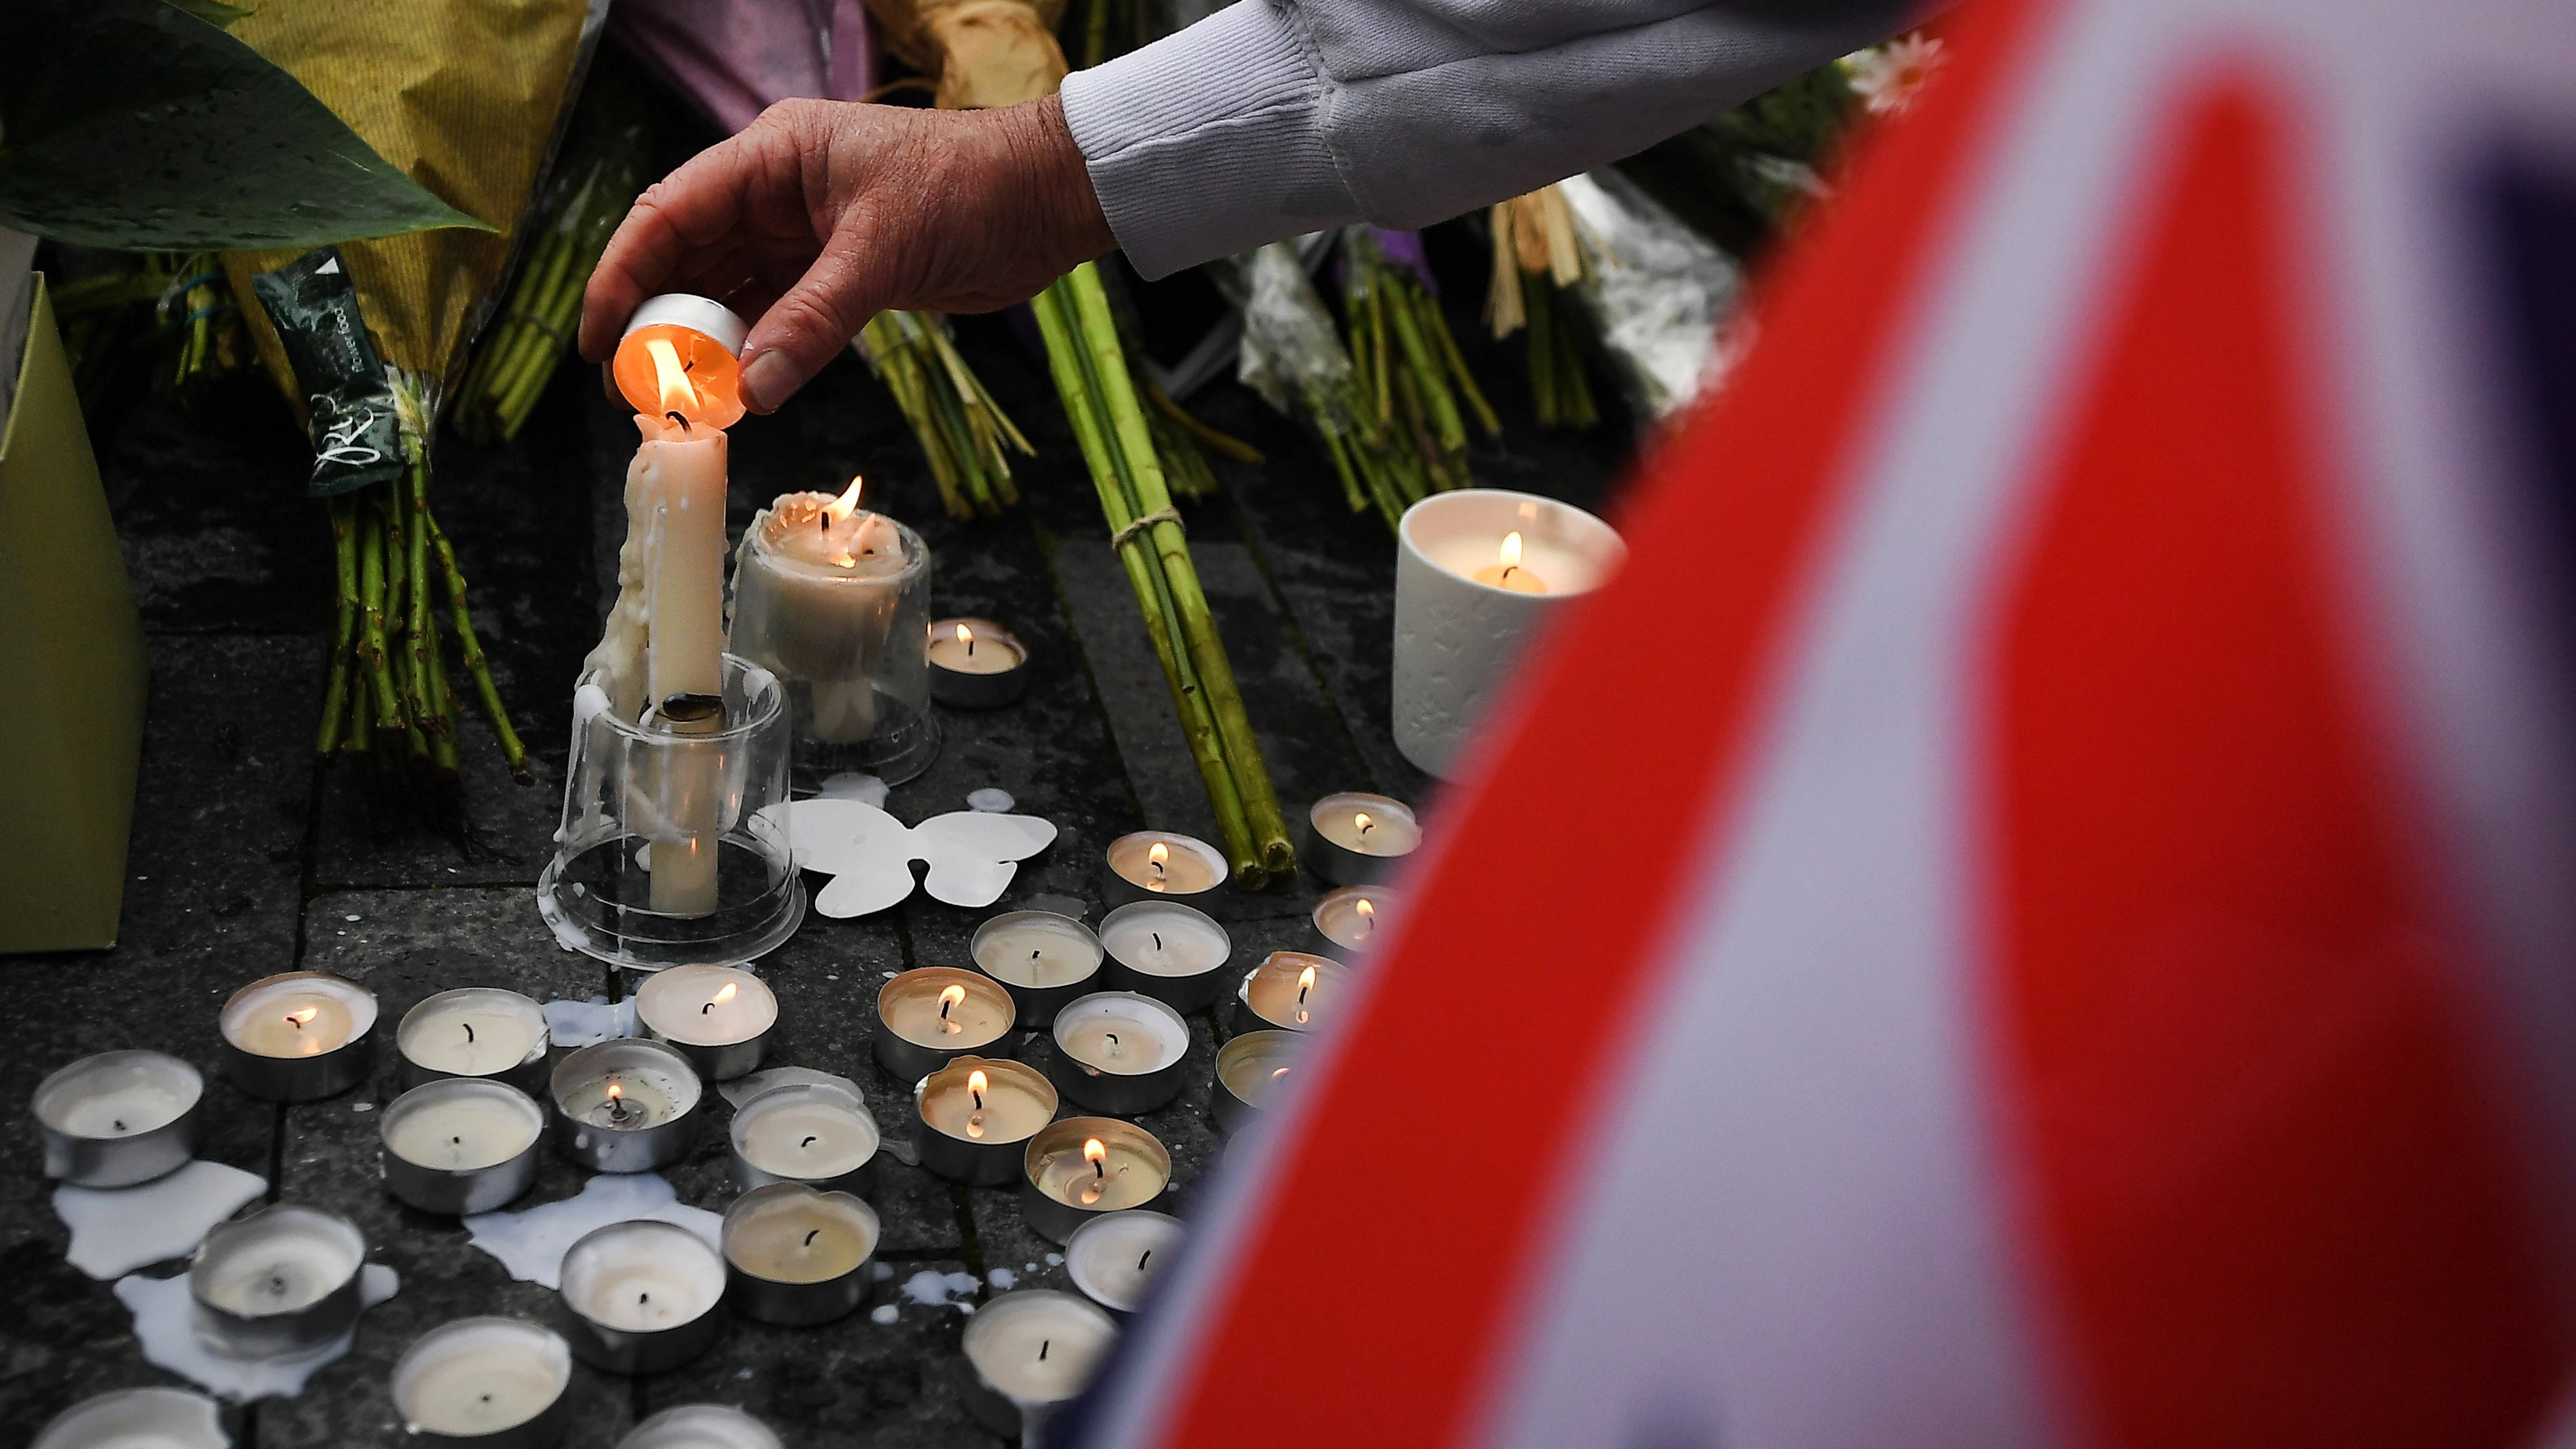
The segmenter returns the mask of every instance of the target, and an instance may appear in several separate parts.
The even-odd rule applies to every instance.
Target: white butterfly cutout
[[[834,877],[813,896],[812,907],[826,917],[848,918],[885,910],[905,900],[914,890],[913,860],[928,862],[925,888],[932,898],[959,907],[982,908],[998,900],[1016,874],[1017,862],[1039,853],[1057,837],[1057,826],[1036,816],[968,811],[940,814],[908,828],[882,808],[853,799],[821,797],[773,804],[759,811],[754,828],[774,837],[782,831],[797,867]]]

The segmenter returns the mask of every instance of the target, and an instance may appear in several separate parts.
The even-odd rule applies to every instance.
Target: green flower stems
[[[929,314],[889,311],[872,318],[861,333],[859,351],[888,388],[924,451],[948,514],[962,521],[979,516],[990,517],[1019,501],[1004,445],[1028,456],[1034,451],[956,350],[939,319]]]
[[[1589,384],[1585,362],[1572,328],[1562,314],[1561,293],[1546,274],[1524,273],[1520,279],[1528,325],[1528,370],[1536,417],[1541,426],[1586,429],[1598,423],[1598,413]]]
[[[1345,234],[1346,256],[1344,314],[1361,399],[1377,451],[1395,454],[1377,467],[1385,486],[1370,489],[1382,507],[1418,502],[1424,490],[1443,491],[1470,484],[1465,413],[1470,411],[1489,438],[1500,434],[1499,420],[1467,370],[1435,295],[1406,268],[1390,263],[1367,227],[1351,227]]]
[[[1121,565],[1128,574],[1236,874],[1254,888],[1295,871],[1294,849],[1182,532],[1101,280],[1093,264],[1085,263],[1041,294],[1032,304],[1045,339],[1050,369],[1097,490]]]
[[[622,155],[597,157],[542,228],[458,395],[456,417],[460,431],[480,441],[515,439],[572,343],[587,282],[616,226],[630,206],[636,188],[633,164]]]

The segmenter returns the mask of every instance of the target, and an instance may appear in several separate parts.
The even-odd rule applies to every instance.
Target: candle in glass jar
[[[979,970],[1008,986],[1018,1009],[1017,1024],[1026,1030],[1045,1026],[1064,1003],[1092,989],[1103,958],[1102,943],[1082,922],[1049,911],[1012,911],[988,919],[976,931],[969,951]]]
[[[766,1038],[778,1019],[778,1005],[774,993],[756,974],[735,965],[690,964],[671,967],[648,976],[637,992],[637,1020],[653,1038],[677,1047],[703,1077],[723,1082],[755,1070],[765,1051]]]
[[[917,1138],[922,1165],[950,1180],[972,1184],[1001,1185],[1013,1181],[1021,1173],[1023,1145],[1052,1120],[1059,1105],[1059,1093],[1044,1075],[1023,1063],[963,1055],[920,1081],[916,1088],[916,1111],[921,1130]]]
[[[1214,890],[1227,878],[1228,866],[1222,854],[1211,844],[1177,832],[1145,831],[1124,835],[1111,842],[1106,852],[1109,892],[1115,904],[1143,899],[1198,896]]]
[[[1346,791],[1324,797],[1311,806],[1306,858],[1318,875],[1339,885],[1378,881],[1418,848],[1422,836],[1414,811],[1401,802],[1385,796]]]
[[[1022,1209],[1028,1225],[1054,1241],[1063,1242],[1084,1222],[1101,1213],[1146,1206],[1160,1198],[1170,1179],[1171,1161],[1168,1149],[1146,1129],[1111,1117],[1069,1117],[1049,1124],[1031,1139],[1023,1154]]]
[[[495,988],[461,988],[433,994],[404,1014],[395,1038],[412,1086],[437,1077],[510,1077],[514,1082],[544,1061],[550,1040],[542,1008],[522,993]]]
[[[824,1083],[805,1082],[780,1085],[749,1099],[735,1114],[730,1129],[737,1183],[747,1189],[782,1181],[855,1190],[861,1187],[879,1146],[878,1128],[863,1102],[846,1090]]]
[[[1349,968],[1327,958],[1294,952],[1276,952],[1246,976],[1238,992],[1236,1022],[1239,1031],[1259,1030],[1265,1027],[1299,1031],[1316,1030],[1328,1020],[1336,1002],[1348,990],[1351,980]]]
[[[363,1080],[370,1064],[369,1048],[378,1011],[374,993],[352,981],[320,972],[292,972],[264,978],[240,989],[227,1002],[219,1018],[228,1075],[247,1093],[272,1100],[301,1101],[336,1095]]]
[[[995,1296],[966,1324],[961,1346],[975,1377],[967,1400],[976,1417],[1000,1435],[1036,1443],[1056,1409],[1083,1392],[1117,1341],[1118,1327],[1105,1311],[1075,1295],[1044,1289],[1021,1289]]]
[[[124,1187],[162,1177],[188,1163],[198,1140],[198,1106],[203,1094],[203,1077],[191,1064],[157,1052],[121,1050],[85,1057],[45,1077],[34,1094],[33,1107],[45,1149],[45,1174],[79,1187]]]
[[[725,1214],[721,1240],[729,1272],[729,1294],[738,1309],[764,1322],[806,1326],[840,1317],[858,1306],[866,1290],[861,1275],[879,1240],[879,1217],[864,1201],[847,1193],[818,1191],[798,1183],[776,1183],[745,1192]]]
[[[516,1440],[528,1444],[550,1442],[542,1432],[549,1427],[559,1436],[569,1406],[564,1396],[571,1379],[570,1348],[561,1336],[535,1324],[507,1317],[487,1316],[455,1320],[422,1334],[398,1361],[391,1380],[392,1397],[409,1433],[434,1443],[512,1442],[488,1437],[529,1426]]]
[[[1188,1025],[1170,1005],[1138,993],[1106,992],[1083,996],[1065,1007],[1052,1026],[1058,1066],[1053,1078],[1064,1096],[1096,1111],[1131,1114],[1154,1110],[1177,1096],[1182,1084],[1181,1063],[1191,1041]]]
[[[1019,1010],[1010,992],[987,975],[949,967],[922,967],[896,975],[880,989],[877,1010],[879,1020],[874,1046],[878,1061],[900,1080],[917,1080],[962,1053],[978,1051],[1004,1038]]]
[[[1148,1210],[1127,1210],[1101,1215],[1077,1229],[1065,1246],[1066,1269],[1078,1289],[1099,1305],[1120,1313],[1132,1313],[1142,1306],[1155,1276],[1166,1268],[1187,1234],[1181,1219]]]
[[[565,1253],[560,1272],[562,1302],[569,1311],[573,1353],[597,1367],[626,1374],[659,1372],[694,1358],[712,1339],[717,1320],[714,1311],[726,1287],[724,1261],[695,1232],[658,1220],[631,1220],[602,1227],[581,1238]]]

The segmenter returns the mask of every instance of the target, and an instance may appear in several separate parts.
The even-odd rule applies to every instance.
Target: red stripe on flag
[[[1622,522],[1634,552],[1622,575],[1575,616],[1521,687],[1534,702],[1480,787],[1451,798],[1440,824],[1449,837],[1416,892],[1405,931],[1336,1062],[1306,1086],[1314,1095],[1281,1152],[1275,1194],[1252,1214],[1208,1314],[1164,1444],[1239,1448],[1454,1443],[1478,1422],[1477,1392],[1510,1342],[1510,1313],[1548,1255],[1542,1228],[1580,1186],[1567,1180],[1592,1109],[1618,1076],[1676,914],[1700,906],[1681,887],[1700,876],[1710,824],[1731,806],[1800,590],[1847,491],[1867,408],[1885,383],[1908,308],[1933,265],[1929,242],[2040,8],[2033,0],[1988,0],[1960,38],[1961,57],[1904,126],[1892,129],[1778,278],[1754,358],[1659,461]],[[1365,1265],[1364,1283],[1315,1265]]]
[[[2089,385],[2002,621],[1997,750],[2000,992],[2025,1143],[2042,1244],[2085,1415],[2106,1443],[2127,1449],[2508,1444],[2527,1438],[2564,1375],[2572,1345],[2551,1304],[2533,1199],[2482,1068],[2464,958],[2473,949],[2407,837],[2407,797],[2347,655],[2357,623],[2337,607],[2318,416],[2289,313],[2298,294],[2285,201],[2305,167],[2253,86],[2233,81],[2175,113],[2179,155],[2142,216],[2143,257]]]

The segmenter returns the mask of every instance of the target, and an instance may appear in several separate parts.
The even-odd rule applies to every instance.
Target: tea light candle
[[[571,1052],[553,1071],[550,1087],[554,1108],[554,1140],[560,1152],[579,1165],[601,1172],[649,1171],[685,1156],[693,1140],[702,1085],[688,1061],[668,1044],[630,1038],[605,1041]]]
[[[570,1415],[571,1350],[562,1336],[534,1324],[507,1317],[485,1316],[456,1320],[433,1329],[416,1340],[396,1364],[391,1381],[392,1397],[413,1442],[431,1449],[546,1449],[562,1437]]]
[[[994,1297],[966,1323],[961,1345],[970,1369],[966,1399],[974,1417],[996,1433],[1026,1444],[1040,1442],[1052,1414],[1086,1388],[1118,1340],[1118,1326],[1107,1313],[1076,1295],[1045,1289],[1020,1289]]]
[[[951,967],[923,967],[897,974],[880,989],[877,1005],[878,1025],[874,1042],[875,1059],[899,1080],[916,1080],[940,1069],[959,1055],[991,1048],[1008,1033],[1019,1010],[1010,991],[988,976]]]
[[[534,1100],[506,1083],[468,1077],[433,1080],[403,1094],[386,1108],[380,1120],[384,1180],[391,1195],[416,1208],[437,1214],[460,1215],[493,1211],[518,1197],[534,1182],[546,1118]]]
[[[1309,954],[1323,955],[1354,964],[1369,955],[1398,902],[1396,890],[1379,883],[1343,886],[1325,894],[1313,910]]]
[[[1237,1033],[1271,1028],[1300,1031],[1315,1030],[1328,1019],[1334,1001],[1347,990],[1351,982],[1350,968],[1327,958],[1294,952],[1276,952],[1246,976],[1238,991],[1235,1021]]]
[[[352,981],[321,972],[292,972],[263,978],[240,989],[226,1003],[219,1020],[227,1075],[246,1093],[263,1099],[292,1102],[323,1099],[347,1090],[365,1079],[371,1066],[372,1031],[379,1011],[374,993]]]
[[[46,1175],[76,1186],[107,1188],[130,1186],[164,1176],[190,1161],[200,1137],[198,1108],[203,1094],[203,1077],[192,1064],[154,1051],[118,1050],[82,1058],[44,1077],[33,1096],[33,1110],[44,1147]]]
[[[704,1079],[722,1081],[748,1074],[759,1065],[779,1013],[775,993],[755,974],[738,966],[696,964],[671,967],[649,975],[637,991],[637,1019],[653,1039],[674,1045]]]
[[[1133,1313],[1143,1305],[1155,1276],[1164,1271],[1187,1235],[1181,1219],[1147,1210],[1128,1210],[1101,1215],[1077,1228],[1065,1246],[1066,1269],[1078,1289],[1096,1303],[1119,1314]]]
[[[1176,832],[1140,831],[1113,839],[1105,854],[1104,889],[1112,905],[1148,899],[1200,897],[1214,891],[1226,881],[1229,866],[1221,852],[1208,843]]]
[[[1625,546],[1609,525],[1581,510],[1544,497],[1489,488],[1437,493],[1410,508],[1399,523],[1393,648],[1392,721],[1394,740],[1407,759],[1437,777],[1449,774],[1466,739],[1518,661],[1524,640],[1550,614],[1608,579],[1624,560]]]
[[[1025,694],[1027,649],[1016,636],[992,621],[974,617],[937,620],[929,626],[927,649],[931,697],[940,703],[959,708],[994,708],[1014,702]]]
[[[1170,1179],[1171,1161],[1168,1149],[1146,1129],[1112,1117],[1070,1117],[1049,1124],[1030,1139],[1023,1155],[1022,1205],[1025,1222],[1050,1240],[1062,1243],[1089,1218],[1108,1212],[1151,1205],[1161,1197]]]
[[[740,1197],[724,1215],[722,1242],[728,1273],[728,1297],[738,1311],[761,1322],[806,1327],[840,1318],[859,1306],[866,1293],[865,1269],[881,1236],[877,1213],[865,1202],[849,1193],[819,1191],[801,1184],[781,1182],[753,1189]]]
[[[427,997],[404,1015],[397,1029],[397,1045],[405,1067],[406,1085],[414,1086],[443,1077],[497,1077],[525,1090],[541,1088],[550,1039],[542,1007],[526,995],[502,989],[477,987],[448,990]]]
[[[858,1193],[870,1186],[880,1140],[877,1125],[862,1100],[830,1084],[806,1082],[780,1085],[749,1099],[736,1113],[729,1128],[736,1186],[747,1190],[779,1182],[791,1182]]]
[[[1059,1014],[1052,1029],[1056,1048],[1052,1077],[1063,1096],[1091,1110],[1132,1115],[1162,1106],[1178,1094],[1182,1084],[1182,1062],[1190,1043],[1189,1026],[1170,1005],[1139,993],[1107,992],[1080,997]]]
[[[571,1351],[584,1362],[611,1372],[633,1375],[664,1371],[692,1360],[711,1343],[718,1323],[716,1308],[725,1290],[725,1266],[717,1254],[693,1231],[657,1220],[641,1219],[607,1225],[580,1238],[565,1254],[560,1271],[561,1293]]]
[[[304,1352],[330,1343],[353,1327],[363,1307],[360,1280],[366,1242],[353,1224],[334,1214],[295,1204],[276,1204],[214,1227],[193,1255],[188,1280],[198,1334],[238,1357],[265,1358]]]
[[[1346,791],[1324,797],[1311,806],[1305,858],[1320,877],[1339,885],[1377,882],[1393,871],[1420,846],[1421,832],[1412,808],[1387,796]]]
[[[1300,1056],[1305,1038],[1296,1031],[1267,1029],[1247,1032],[1230,1040],[1217,1054],[1210,1112],[1217,1129],[1231,1136],[1256,1120],[1289,1074]]]
[[[782,1440],[762,1422],[739,1409],[724,1405],[699,1404],[674,1407],[650,1416],[617,1442],[616,1449],[783,1449]]]
[[[172,1388],[151,1387],[115,1391],[86,1399],[51,1419],[36,1435],[29,1449],[230,1449],[232,1440],[222,1427],[219,1405],[202,1395]]]
[[[917,1149],[921,1165],[946,1179],[971,1185],[998,1186],[1012,1182],[1021,1174],[1025,1144],[1052,1120],[1060,1104],[1057,1089],[1038,1071],[1017,1061],[961,1056],[916,1084]]]
[[[1065,1003],[1093,989],[1103,957],[1102,943],[1087,926],[1069,917],[1046,911],[1013,911],[994,916],[977,928],[969,951],[979,970],[1008,986],[1020,1012],[1016,1023],[1025,1030],[1046,1026]]]
[[[1106,985],[1151,996],[1183,1012],[1202,1010],[1219,1000],[1232,979],[1221,969],[1231,956],[1231,940],[1222,926],[1202,912],[1181,902],[1145,901],[1117,907],[1103,919],[1099,940],[1113,963]]]

